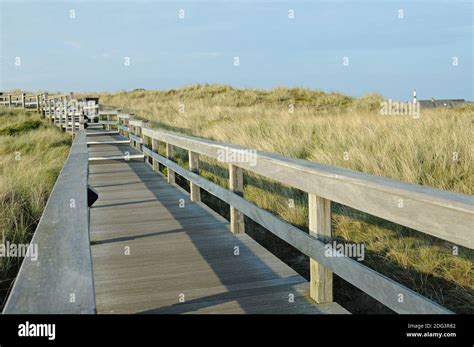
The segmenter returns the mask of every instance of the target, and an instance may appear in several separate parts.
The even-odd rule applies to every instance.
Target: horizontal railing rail
[[[91,314],[96,312],[89,233],[88,188],[87,184],[88,176],[88,157],[86,135],[85,130],[79,130],[76,134],[67,160],[55,184],[30,244],[30,248],[37,246],[38,254],[37,260],[25,257],[4,308],[3,313],[10,314],[47,314],[84,313]]]
[[[222,157],[224,152],[229,157],[237,157],[243,153],[256,153],[256,164],[245,162],[236,162],[234,165],[255,173],[309,193],[312,193],[330,200],[419,231],[469,248],[474,248],[474,200],[472,196],[450,192],[430,187],[406,183],[387,178],[297,159],[293,159],[236,145],[226,144],[165,131],[143,128],[143,135],[200,154],[216,159]]]

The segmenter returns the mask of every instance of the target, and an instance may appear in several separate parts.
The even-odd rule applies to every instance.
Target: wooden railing
[[[331,202],[336,202],[436,237],[464,247],[473,248],[474,240],[472,227],[474,220],[474,200],[472,196],[454,193],[425,186],[416,185],[303,160],[293,159],[236,145],[222,143],[151,128],[146,121],[138,120],[125,113],[115,113],[119,133],[129,138],[132,146],[144,153],[147,163],[151,157],[153,170],[158,171],[158,164],[167,167],[167,178],[169,183],[175,183],[175,173],[190,181],[191,200],[196,201],[200,200],[199,190],[203,189],[230,205],[230,225],[233,233],[244,232],[244,215],[256,222],[306,255],[310,257],[310,295],[317,303],[332,302],[332,272],[398,313],[451,313],[447,309],[353,259],[346,257],[327,257],[324,252],[331,246]],[[309,233],[303,231],[243,198],[243,170],[257,174],[303,191],[308,194],[309,210]],[[229,175],[229,190],[209,181],[199,175],[199,159],[201,155],[221,161],[228,165]],[[190,171],[185,169],[172,160],[175,147],[188,151]],[[225,159],[242,157],[243,153],[253,153],[255,160],[247,161],[236,161]],[[166,157],[157,153],[158,142],[166,144]]]
[[[25,93],[17,93],[13,94],[0,94],[0,105],[11,107],[19,107],[27,109],[35,109],[52,124],[54,124],[64,130],[72,133],[77,130],[86,128],[88,123],[93,122],[97,122],[99,114],[99,109],[98,98],[74,99],[72,93],[60,94],[51,95],[47,93],[30,95]]]
[[[35,108],[45,117],[62,129],[75,135],[69,155],[52,191],[30,244],[30,247],[36,246],[38,250],[38,259],[25,257],[3,310],[5,314],[95,313],[95,302],[89,234],[89,208],[97,198],[94,192],[88,188],[88,154],[85,128],[88,122],[88,110],[81,109],[81,104],[69,94],[50,96],[44,94],[33,96],[22,93],[15,95],[0,95],[0,105],[12,107]]]
[[[4,308],[3,313],[10,314],[42,314],[95,313],[95,302],[89,232],[89,214],[88,207],[91,202],[88,198],[88,154],[85,130],[79,130],[76,134],[67,160],[55,184],[33,237],[29,246],[37,246],[38,252],[38,260],[25,257]]]

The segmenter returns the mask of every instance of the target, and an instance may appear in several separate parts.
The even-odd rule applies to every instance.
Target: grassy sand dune
[[[29,242],[36,228],[51,190],[68,154],[71,141],[70,135],[65,134],[55,127],[48,126],[39,119],[39,115],[35,112],[28,112],[20,110],[10,110],[6,108],[0,107],[0,236],[12,243],[24,244]],[[5,296],[19,268],[22,258],[6,257],[0,257],[0,310],[4,303]]]
[[[196,85],[176,90],[162,91],[141,91],[99,94],[101,103],[133,112],[140,118],[150,120],[158,127],[221,141],[239,144],[292,157],[323,163],[418,184],[426,185],[465,194],[473,194],[474,186],[473,143],[474,107],[439,110],[422,110],[420,119],[409,116],[384,116],[380,114],[381,96],[374,94],[361,98],[353,98],[335,93],[328,94],[318,91],[278,88],[268,91],[240,90],[218,85]],[[335,239],[347,242],[363,243],[366,248],[365,264],[457,312],[474,314],[474,252],[460,247],[459,255],[453,255],[451,244],[346,207],[333,204],[333,227]],[[248,173],[245,178],[245,198],[303,229],[308,229],[307,194]],[[308,277],[308,259],[297,251],[250,221],[246,221],[249,234],[302,274]],[[335,299],[353,312],[387,312],[384,308],[345,282],[336,278],[335,287]],[[203,158],[203,175],[223,186],[227,185],[227,172],[219,163]],[[204,194],[211,206],[226,215],[227,211],[224,205]],[[178,152],[176,160],[186,165],[186,153]],[[289,199],[294,200],[295,206],[290,208]]]

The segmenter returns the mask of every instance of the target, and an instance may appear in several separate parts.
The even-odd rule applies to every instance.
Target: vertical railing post
[[[122,130],[123,129],[120,129],[121,124],[122,126],[122,121],[120,117],[119,116],[120,113],[117,113],[117,130],[120,136],[121,134],[123,137]]]
[[[63,101],[63,106],[64,124],[64,130],[67,131],[68,121],[68,116],[67,103],[67,96],[64,96]]]
[[[71,99],[72,100],[68,100],[68,104],[71,104],[67,106],[68,110],[69,115],[70,113],[71,123],[72,130],[74,133],[75,129],[75,110],[74,101]]]
[[[199,154],[191,151],[188,152],[189,160],[189,167],[190,171],[195,172],[193,173],[199,174]],[[201,199],[199,186],[192,182],[190,182],[190,189],[191,201],[200,201]]]
[[[46,110],[48,99],[48,93],[44,93],[42,97],[42,111],[45,116],[46,116]]]
[[[143,150],[143,146],[147,146],[148,144],[148,137],[144,135],[143,136],[143,132],[141,138],[142,143],[142,147],[141,150],[144,156],[144,159],[145,163],[149,164],[149,157]],[[153,159],[152,162],[153,164]]]
[[[68,116],[68,120],[69,118],[71,121],[71,132],[74,133],[75,129],[75,109],[73,106],[73,98],[68,96],[66,103],[66,108]]]
[[[130,135],[134,135],[134,131],[132,123],[131,125],[130,122],[133,119],[131,115],[129,116],[129,120],[128,129],[129,127],[128,136],[127,136],[130,140],[130,146],[133,148],[135,148],[135,141],[132,140]]]
[[[166,143],[166,155],[167,159],[172,160],[173,160],[174,152],[174,148],[172,144]],[[167,170],[167,179],[168,183],[175,183],[175,172],[168,167]]]
[[[55,123],[55,99],[50,99],[49,106],[50,119],[50,123],[54,125]]]
[[[76,100],[72,99],[73,100],[70,100],[71,105],[71,109],[72,127],[74,133],[76,130],[76,121],[77,107]],[[80,122],[80,120],[78,117],[78,121]]]
[[[244,187],[243,182],[243,169],[232,164],[229,164],[229,186],[230,190],[239,195],[243,197],[243,191]],[[231,206],[230,209],[230,224],[231,232],[236,234],[245,232],[244,214]]]
[[[40,111],[40,95],[36,95],[36,107],[38,114]]]
[[[55,124],[57,120],[57,125],[60,129],[61,127],[61,121],[62,123],[61,115],[62,111],[60,106],[61,104],[60,98],[56,98],[58,99],[55,99],[54,111],[55,117]]]
[[[138,126],[134,126],[132,127],[133,131],[133,135],[138,136]],[[137,141],[133,140],[133,147],[134,149],[138,149],[139,147],[139,145]]]
[[[63,102],[63,98],[58,98],[58,100],[57,102],[59,107],[56,107],[56,112],[58,117],[59,123],[59,127],[62,128],[63,120],[63,106],[62,108]]]
[[[122,118],[117,115],[117,129],[119,133],[121,136],[125,136],[125,134],[124,130],[119,127],[120,126],[124,126],[124,118]]]
[[[47,112],[48,116],[47,115],[48,120],[48,123],[51,124],[52,116],[51,104],[51,100],[47,99],[49,100],[46,100],[46,102],[45,107],[47,108]]]
[[[55,99],[53,98],[54,99],[50,99],[50,118],[53,125],[55,125]]]
[[[73,132],[72,115],[70,111],[71,111],[69,107],[68,108],[69,100],[69,96],[66,96],[65,104],[66,122],[66,131],[70,121],[71,125],[70,131]]]
[[[58,107],[58,100],[60,100],[59,98],[55,98],[54,100],[53,107],[54,120],[54,124],[56,124],[56,126],[60,127],[60,115]]]
[[[39,111],[43,117],[44,115],[45,117],[44,108],[44,94],[40,94],[39,105]]]
[[[66,131],[67,129],[68,124],[69,126],[69,122],[72,117],[71,118],[70,111],[68,106],[69,100],[69,95],[66,95],[65,100],[64,109],[65,107],[66,123]],[[71,122],[71,127],[72,125],[72,120]]]
[[[83,112],[81,112],[79,118],[79,129],[85,129],[85,117]]]
[[[152,151],[158,153],[158,140],[154,138],[152,138]],[[153,171],[158,172],[159,170],[159,162],[152,158],[152,163]]]
[[[8,106],[11,107],[12,105],[12,96],[10,95],[8,95]]]
[[[142,132],[143,127],[143,123],[141,123],[141,126],[137,127],[137,136],[142,139],[142,143],[137,142],[137,150],[141,152],[142,152],[142,146],[144,143],[143,130]]]
[[[309,212],[309,233],[324,242],[330,242],[331,238],[331,201],[310,193],[308,194]],[[333,301],[333,276],[332,272],[313,259],[310,259],[310,295],[312,299],[318,303],[325,303]]]
[[[134,135],[134,127],[133,125],[129,125],[129,133],[130,145],[133,148],[135,148],[135,141],[131,139],[131,136],[130,135]]]
[[[21,104],[22,108],[26,108],[26,104],[25,99],[26,99],[26,95],[27,94],[23,93],[21,95]]]

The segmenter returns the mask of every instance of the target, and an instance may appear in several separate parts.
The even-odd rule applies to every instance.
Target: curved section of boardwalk
[[[89,184],[98,192],[99,198],[90,211],[90,222],[94,278],[98,313],[314,313],[348,313],[336,303],[317,305],[308,298],[309,286],[305,279],[245,234],[235,235],[229,231],[228,222],[202,203],[190,201],[188,194],[177,186],[170,184],[140,159],[127,161],[123,160],[108,160],[90,161],[89,172]],[[104,144],[89,146],[89,157],[105,157],[139,153],[125,144]],[[115,135],[88,136],[88,142],[127,140],[123,137]],[[98,132],[92,128],[89,133]]]

